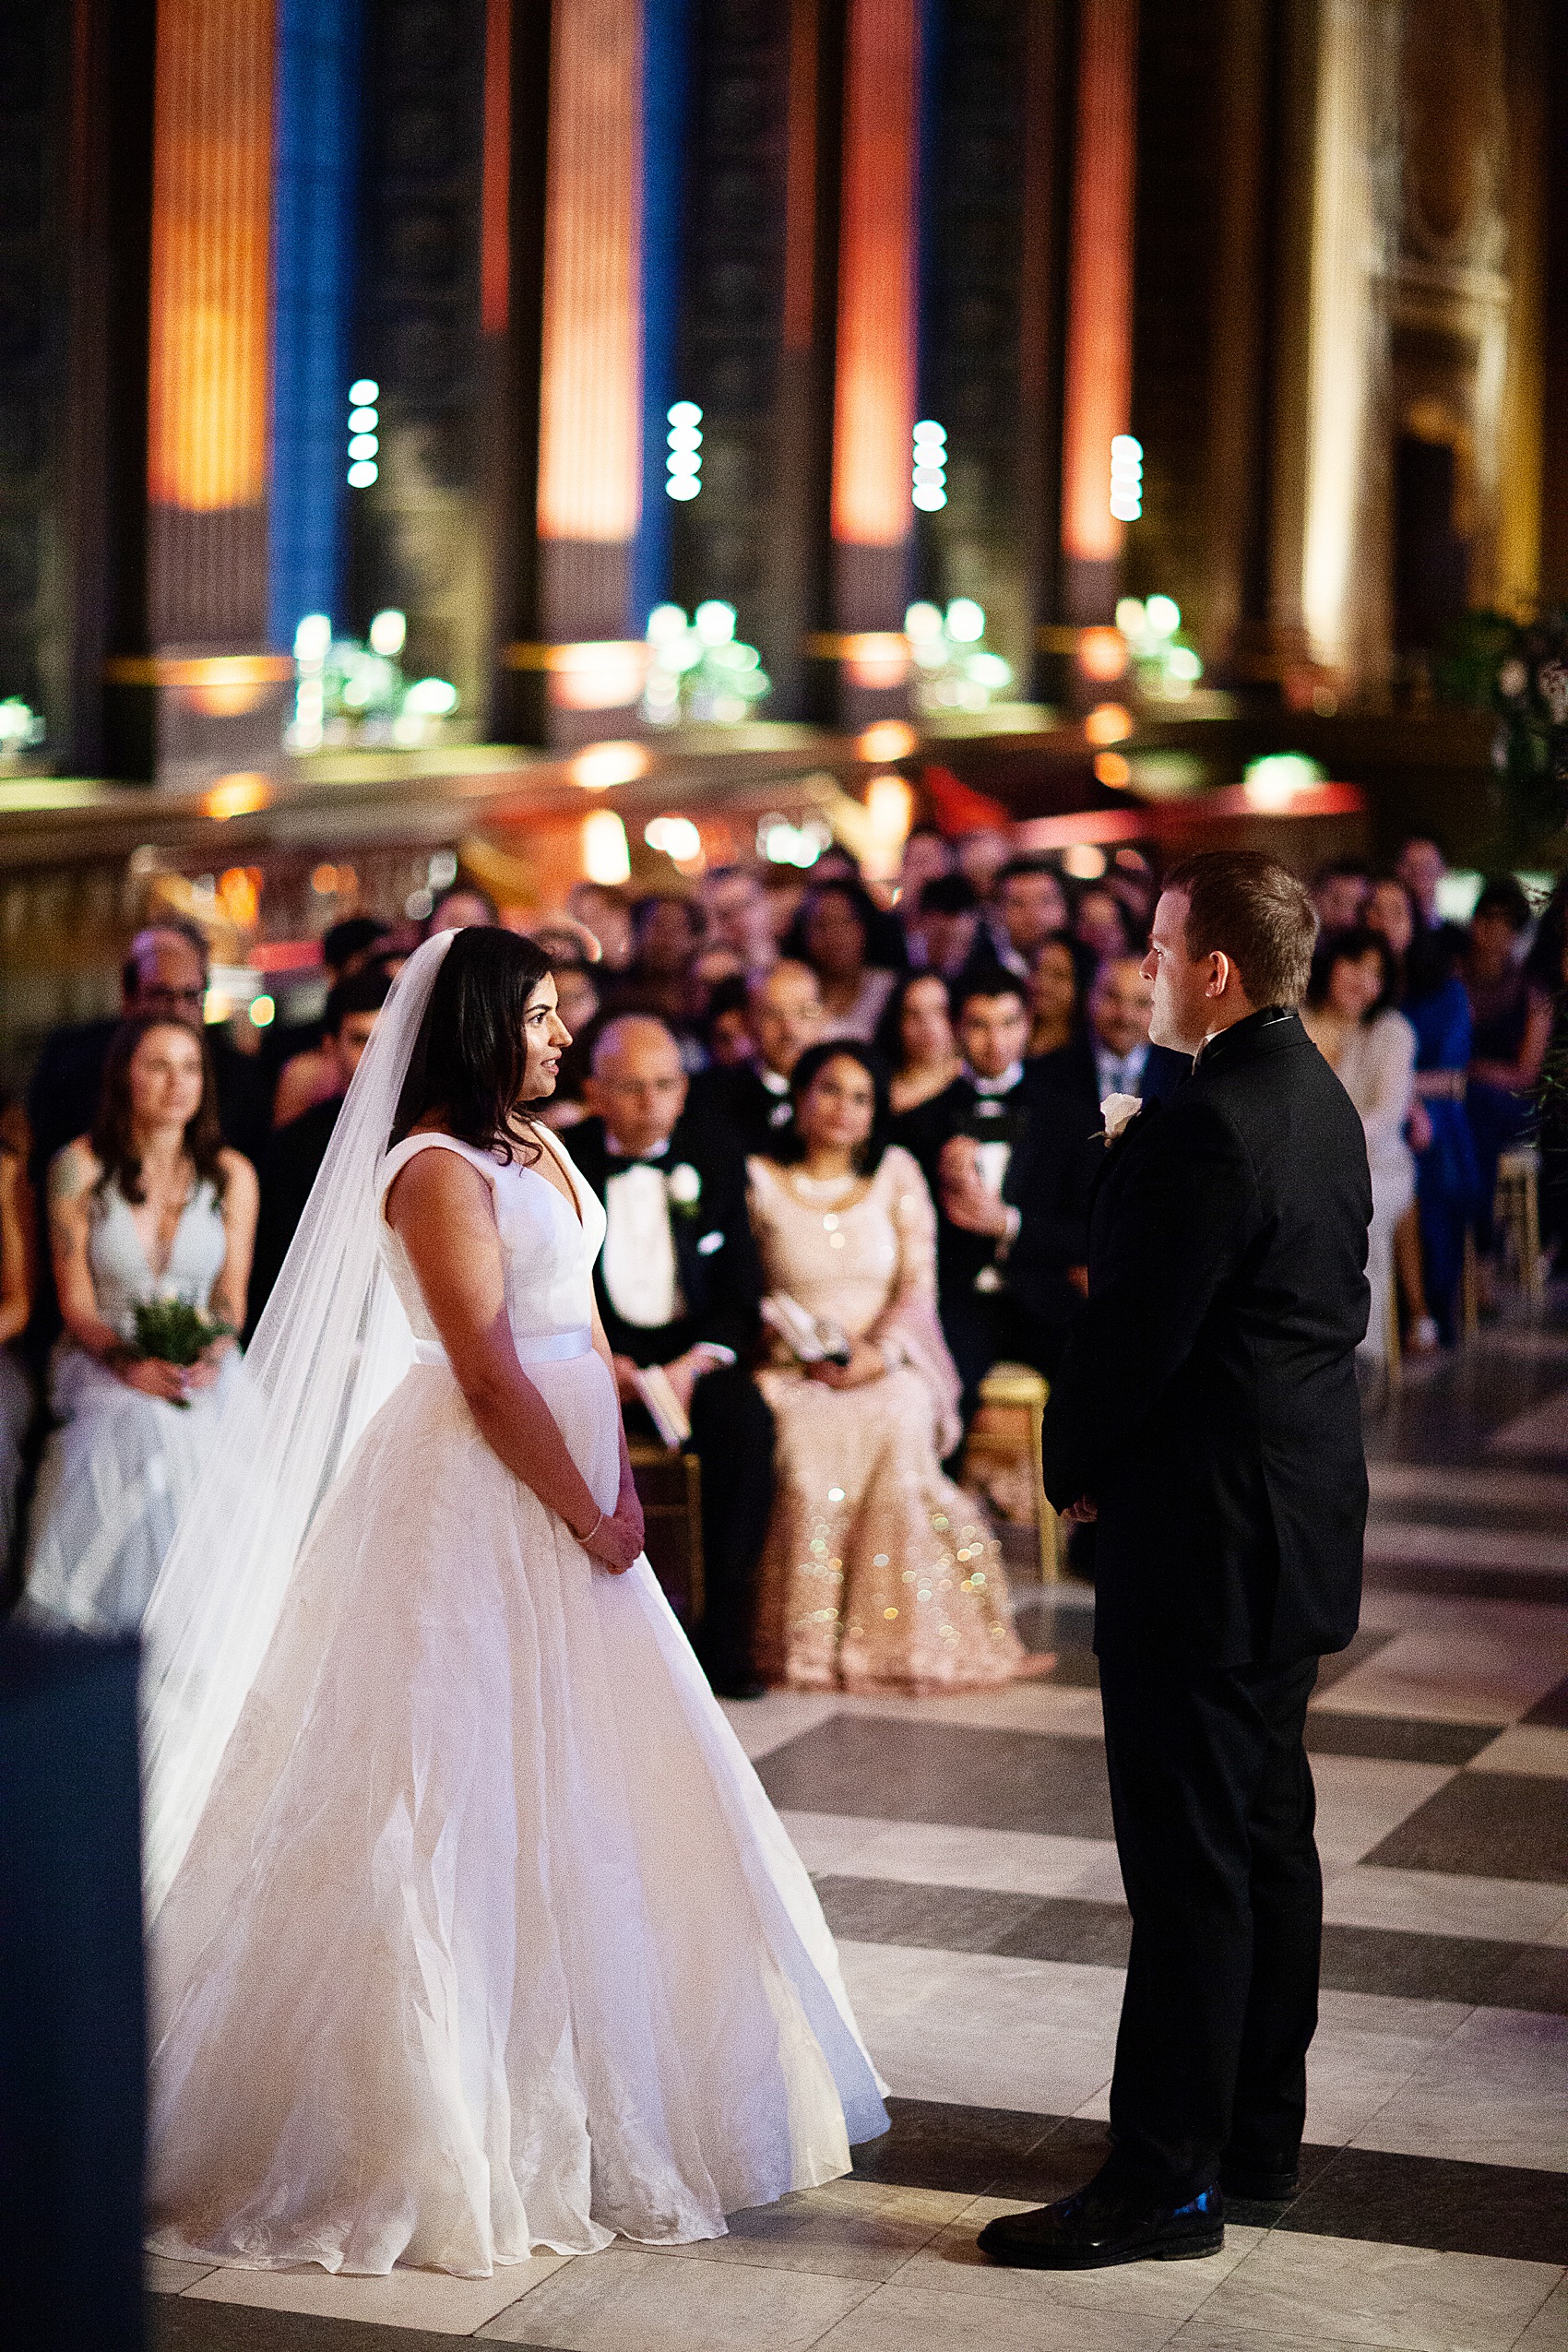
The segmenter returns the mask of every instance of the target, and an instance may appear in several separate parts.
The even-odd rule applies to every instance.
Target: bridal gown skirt
[[[372,1422],[324,1509],[191,1847],[154,1925],[153,2245],[160,2251],[247,2264],[384,2273],[398,2262],[478,2275],[538,2248],[590,2251],[618,2234],[654,2244],[721,2235],[725,2215],[845,2173],[850,2144],[887,2128],[877,2080],[853,2025],[829,1936],[810,1884],[645,1562],[609,1576],[486,1447],[448,1371],[418,1367]],[[618,1420],[606,1368],[594,1355],[531,1369],[598,1500],[614,1500]]]

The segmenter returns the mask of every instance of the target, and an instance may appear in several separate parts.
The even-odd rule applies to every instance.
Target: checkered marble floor
[[[1076,2186],[1099,2161],[1127,1932],[1104,1783],[1087,1594],[1024,1595],[1019,1623],[1059,1660],[1051,1678],[986,1697],[909,1703],[775,1695],[731,1713],[818,1883],[870,2047],[894,2087],[892,2132],[859,2154],[853,2179],[733,2219],[725,2240],[671,2251],[539,2258],[480,2282],[406,2271],[383,2281],[149,2264],[157,2352],[415,2352],[457,2335],[576,2352],[1289,2352],[1374,2345],[1408,2352],[1568,2352],[1568,1324],[1506,1325],[1453,1364],[1418,1368],[1372,1434],[1373,1505],[1363,1628],[1350,1652],[1326,1664],[1310,1723],[1326,1887],[1323,2019],[1312,2057],[1303,2189],[1289,2210],[1232,2208],[1223,2253],[1206,2261],[1052,2277],[986,2267],[972,2242],[985,2218]]]

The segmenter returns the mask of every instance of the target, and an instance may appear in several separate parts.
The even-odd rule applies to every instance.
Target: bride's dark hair
[[[531,998],[552,967],[535,941],[498,927],[471,926],[456,932],[434,981],[409,1063],[388,1141],[396,1145],[422,1119],[437,1111],[445,1129],[462,1141],[505,1158],[519,1148],[527,1164],[540,1154],[521,1094],[528,1064],[525,1016]]]

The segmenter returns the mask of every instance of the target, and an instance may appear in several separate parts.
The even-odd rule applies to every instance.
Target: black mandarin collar
[[[1304,1035],[1297,1010],[1286,1005],[1272,1005],[1251,1014],[1208,1039],[1199,1051],[1194,1064],[1194,1075],[1232,1061],[1246,1059],[1258,1050],[1270,1051],[1295,1041]]]

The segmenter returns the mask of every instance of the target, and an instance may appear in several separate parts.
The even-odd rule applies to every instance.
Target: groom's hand
[[[1062,1511],[1059,1515],[1063,1523],[1068,1526],[1093,1523],[1098,1517],[1098,1504],[1094,1498],[1086,1494]]]

